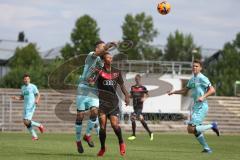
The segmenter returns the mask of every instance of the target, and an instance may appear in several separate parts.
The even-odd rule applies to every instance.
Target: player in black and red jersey
[[[141,83],[141,77],[138,73],[135,77],[136,84],[132,86],[131,85],[130,98],[134,99],[133,100],[133,107],[134,111],[131,115],[132,127],[132,136],[129,137],[128,140],[135,140],[136,138],[136,133],[135,135],[136,127],[136,120],[139,120],[143,126],[149,134],[151,142],[153,139],[153,134],[150,130],[147,124],[144,119],[143,114],[142,116],[143,104],[147,97],[149,97],[148,91],[145,86],[144,87]]]
[[[98,156],[103,156],[106,150],[105,143],[106,135],[106,131],[107,117],[110,121],[112,127],[115,133],[118,138],[120,150],[120,155],[125,155],[126,150],[126,146],[123,140],[121,129],[119,125],[119,116],[120,112],[119,105],[119,99],[117,93],[117,86],[120,86],[122,92],[125,96],[125,102],[127,106],[129,103],[129,95],[124,85],[124,82],[121,73],[121,71],[111,66],[112,61],[112,57],[113,56],[108,53],[107,53],[102,57],[104,61],[104,67],[99,72],[99,74],[96,82],[97,82],[98,89],[99,93],[99,118],[100,128],[99,137],[101,144],[101,148],[99,152],[98,151]]]

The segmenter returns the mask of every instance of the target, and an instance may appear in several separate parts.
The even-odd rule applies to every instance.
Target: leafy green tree
[[[234,85],[235,81],[239,81],[240,79],[240,70],[239,66],[240,58],[240,33],[237,33],[235,41],[234,39],[232,43],[230,42],[229,42],[225,44],[223,49],[220,53],[218,57],[210,61],[206,67],[206,71],[205,69],[207,75],[215,86],[216,86],[217,95],[226,96],[233,96],[234,94]]]
[[[201,57],[201,53],[200,55],[201,50],[199,46],[198,48],[194,43],[193,38],[189,33],[189,35],[185,35],[177,30],[173,36],[172,32],[167,39],[167,44],[165,49],[164,60],[171,61],[192,61],[192,58],[196,58],[200,59]]]
[[[45,71],[43,61],[40,56],[35,44],[30,44],[25,47],[21,48],[17,48],[14,56],[10,59],[9,64],[11,70],[10,71],[0,82],[0,86],[6,88],[6,87],[13,88],[19,88],[22,84],[22,78],[25,73],[31,74],[30,75],[33,83],[34,83],[40,87],[47,87],[47,77],[44,71]]]
[[[9,62],[9,66],[12,68],[15,68],[20,66],[24,68],[34,67],[38,67],[42,65],[43,63],[43,61],[41,57],[38,52],[35,44],[30,43],[30,44],[25,47],[21,48],[17,48],[15,52],[15,55],[11,58]]]
[[[131,14],[127,14],[125,17],[124,24],[123,22],[122,28],[123,36],[123,40],[131,40],[133,43],[133,47],[126,52],[128,55],[128,59],[152,59],[159,58],[161,54],[161,52],[149,44],[153,41],[153,39],[158,35],[158,31],[154,28],[153,20],[151,16],[146,16],[145,13],[139,13],[141,14],[137,14],[134,16]]]
[[[83,17],[78,18],[75,24],[75,28],[73,30],[71,34],[71,44],[67,43],[63,49],[61,51],[62,55],[65,60],[70,58],[76,55],[86,54],[90,52],[90,51],[94,49],[94,44],[100,39],[99,36],[99,30],[100,30],[97,25],[97,22],[92,18],[88,15],[81,16]]]

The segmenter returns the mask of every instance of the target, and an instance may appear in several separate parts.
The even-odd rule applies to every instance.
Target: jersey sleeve
[[[33,91],[34,95],[39,94],[39,93],[38,89],[36,85],[33,85]]]
[[[204,77],[201,78],[201,84],[204,88],[208,88],[208,87],[212,86],[212,85],[208,78],[204,76]]]
[[[148,92],[147,88],[144,86],[143,87],[144,93],[146,93],[147,95]]]

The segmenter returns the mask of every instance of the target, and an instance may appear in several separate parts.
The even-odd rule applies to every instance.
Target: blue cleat
[[[206,149],[206,148],[201,152],[204,153],[208,153],[208,154],[212,153],[212,150],[210,148]]]
[[[215,122],[213,122],[212,125],[212,130],[217,134],[215,135],[220,136],[220,134],[217,123]]]

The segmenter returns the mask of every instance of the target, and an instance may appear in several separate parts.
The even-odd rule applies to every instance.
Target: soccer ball
[[[160,14],[165,15],[169,13],[171,8],[171,5],[166,1],[165,1],[158,3],[157,8],[157,9]]]

